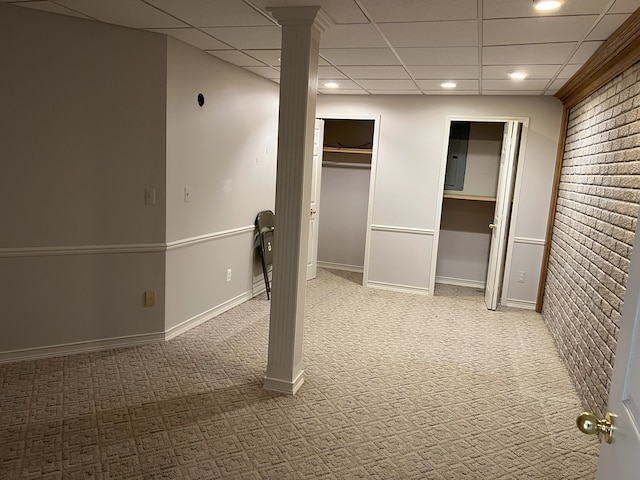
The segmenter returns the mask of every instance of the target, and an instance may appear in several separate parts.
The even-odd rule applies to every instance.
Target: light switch
[[[189,203],[191,198],[191,188],[187,186],[185,186],[184,189],[184,201],[185,203]]]

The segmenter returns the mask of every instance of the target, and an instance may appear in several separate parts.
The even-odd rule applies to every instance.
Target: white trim
[[[513,239],[513,243],[524,244],[536,245],[541,246],[545,246],[547,240],[543,239],[532,238],[520,237],[514,237]]]
[[[371,231],[382,231],[398,233],[418,234],[421,235],[433,236],[436,232],[432,229],[417,228],[409,227],[405,227],[386,225],[371,225]]]
[[[427,288],[395,284],[384,282],[372,281],[370,279],[367,283],[368,287],[399,292],[403,293],[407,293],[423,295],[428,295],[429,291]]]
[[[207,321],[235,307],[252,298],[250,291],[244,293],[224,302],[217,306],[209,309],[195,316],[176,325],[165,331],[164,339],[168,341]]]
[[[507,307],[522,308],[520,309],[535,310],[536,308],[536,302],[534,301],[517,300],[513,299],[507,299],[506,305]]]
[[[288,395],[294,395],[304,383],[304,371],[301,371],[297,377],[292,381],[288,381],[266,377],[266,375],[263,379],[263,388],[266,390],[280,393]]]
[[[9,351],[4,352],[0,352],[0,363],[4,363],[42,358],[55,357],[81,353],[91,352],[118,348],[143,345],[160,342],[164,341],[164,333],[160,333],[142,334],[104,339],[70,343],[43,347],[39,347]]]
[[[361,266],[343,264],[328,262],[324,262],[318,261],[317,264],[318,267],[321,268],[345,271],[360,273],[363,273],[365,267]]]
[[[17,248],[0,248],[0,258],[13,257],[63,256],[72,255],[115,254],[140,253],[160,253],[166,250],[165,244],[159,243],[154,243],[150,244],[129,244],[107,245],[60,246],[54,247],[49,246]]]
[[[466,287],[485,289],[486,285],[486,281],[479,281],[466,279],[462,279],[450,277],[436,276],[435,283],[445,284]]]
[[[169,242],[166,245],[167,250],[172,250],[196,244],[238,235],[245,233],[253,232],[256,228],[252,225],[228,230],[220,231],[194,237],[186,238]]]

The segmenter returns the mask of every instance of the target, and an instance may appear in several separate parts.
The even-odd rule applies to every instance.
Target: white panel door
[[[640,258],[640,236],[636,230],[622,315],[622,319],[617,343],[614,370],[607,409],[614,414],[614,427],[611,445],[603,443],[601,447],[597,480],[630,480],[640,478],[640,433],[638,429],[640,425]]]
[[[316,119],[314,133],[313,159],[312,172],[311,197],[309,216],[309,239],[307,265],[307,280],[315,278],[317,274],[318,231],[318,224],[321,184],[323,139],[324,135],[324,120]]]
[[[496,197],[496,203],[493,222],[488,227],[492,230],[488,269],[485,293],[485,302],[488,309],[496,311],[500,291],[501,279],[503,274],[510,213],[514,182],[515,165],[517,156],[520,124],[514,121],[510,121],[505,123]]]

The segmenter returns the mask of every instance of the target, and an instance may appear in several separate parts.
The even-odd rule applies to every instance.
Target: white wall
[[[3,70],[0,76],[0,159],[0,315],[4,329],[0,338],[0,356],[9,351],[105,340],[136,335],[153,337],[164,329],[164,260],[162,250],[165,237],[164,185],[165,181],[166,39],[160,35],[0,4],[0,56]],[[142,297],[144,290],[156,290],[158,297],[156,307],[143,308]],[[144,205],[145,187],[156,188],[156,206]]]
[[[251,296],[253,273],[253,224],[258,211],[275,208],[275,168],[279,93],[277,85],[169,37],[167,75],[167,240],[169,247],[167,254],[166,328],[171,333],[215,314]],[[205,95],[204,107],[199,107],[196,99],[199,92]],[[184,201],[184,187],[190,187],[191,197],[188,203]],[[225,281],[229,267],[232,271],[232,282]]]
[[[341,166],[330,166],[324,165],[322,171],[319,225],[318,261],[328,267],[363,271],[364,262],[369,193],[370,168]],[[354,156],[341,154],[344,157]]]
[[[447,116],[472,117],[530,117],[530,122],[523,159],[519,166],[523,180],[515,187],[520,189],[514,203],[515,215],[512,265],[521,265],[523,256],[531,256],[530,245],[542,251],[545,235],[562,110],[560,102],[553,97],[468,97],[451,95],[435,96],[361,96],[321,95],[318,100],[318,116],[325,117],[350,115],[357,116],[381,115],[377,171],[375,184],[369,266],[369,280],[381,284],[405,286],[409,289],[427,291],[429,287],[433,240],[436,223],[443,159],[446,147],[446,134]],[[521,286],[518,301],[534,302],[537,294],[539,269],[536,265],[534,271],[527,270],[526,282]],[[514,279],[510,277],[507,288],[511,289]]]

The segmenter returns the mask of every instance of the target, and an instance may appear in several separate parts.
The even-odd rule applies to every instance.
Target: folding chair
[[[271,291],[268,271],[268,267],[272,265],[273,259],[273,241],[275,214],[269,210],[258,212],[255,223],[258,233],[261,260],[266,290],[267,299],[270,299],[270,291]]]

